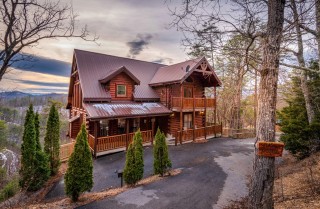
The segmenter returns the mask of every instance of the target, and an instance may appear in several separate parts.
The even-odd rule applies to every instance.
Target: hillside
[[[320,208],[320,154],[319,152],[301,161],[297,161],[292,155],[288,154],[283,157],[283,162],[277,166],[275,183],[274,192],[275,208],[278,209],[296,208],[303,209]]]

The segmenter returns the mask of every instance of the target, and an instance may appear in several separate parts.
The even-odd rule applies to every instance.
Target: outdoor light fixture
[[[170,116],[170,117],[174,117],[174,113],[173,112]]]

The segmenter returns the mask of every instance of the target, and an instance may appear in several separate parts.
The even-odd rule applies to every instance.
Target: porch
[[[104,136],[95,138],[92,134],[88,134],[88,140],[90,148],[92,152],[97,154],[94,156],[98,156],[114,152],[122,151],[127,149],[129,144],[132,142],[135,133],[133,131],[132,133],[116,135],[108,136]],[[154,134],[152,130],[149,130],[145,131],[141,131],[143,143],[145,145],[153,144],[153,136]]]
[[[175,144],[177,144],[179,142],[181,144],[185,142],[191,141],[195,141],[197,139],[208,139],[206,138],[216,137],[217,134],[222,134],[222,124],[218,125],[214,125],[203,127],[191,129],[189,129],[181,131],[177,131],[177,132],[175,136]]]

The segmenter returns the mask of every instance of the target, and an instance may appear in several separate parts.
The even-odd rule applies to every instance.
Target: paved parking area
[[[252,170],[253,148],[254,139],[238,139],[214,138],[203,144],[195,144],[191,143],[180,146],[169,146],[169,154],[173,164],[173,168],[182,168],[182,173],[176,176],[170,177],[163,180],[129,190],[114,197],[95,202],[81,207],[82,208],[169,208],[220,208],[227,203],[228,200],[239,198],[247,194],[248,190],[246,184],[248,176]],[[115,170],[123,168],[125,161],[125,152],[100,157],[94,161],[94,184],[93,191],[100,191],[112,187],[119,187],[120,181],[117,177]],[[145,165],[145,176],[152,176],[152,147],[145,147],[144,153]],[[47,199],[64,196],[63,183],[62,179],[46,196]]]

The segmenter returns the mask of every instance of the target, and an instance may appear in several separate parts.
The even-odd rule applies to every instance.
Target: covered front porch
[[[148,145],[153,144],[153,140],[156,132],[156,128],[159,127],[162,131],[166,132],[166,123],[168,119],[168,116],[154,116],[152,117],[123,118],[111,119],[104,119],[91,121],[89,122],[88,139],[89,145],[95,157],[106,154],[121,151],[126,150],[133,139],[135,132],[140,129],[144,145]]]

